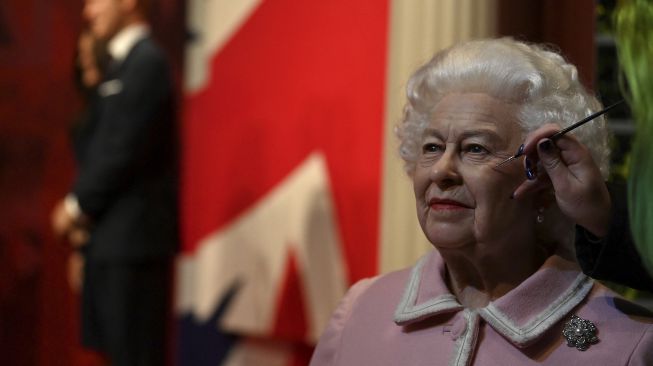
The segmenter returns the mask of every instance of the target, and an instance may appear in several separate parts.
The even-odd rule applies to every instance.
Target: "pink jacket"
[[[550,257],[539,270],[507,294],[481,309],[467,309],[460,305],[444,283],[445,265],[439,253],[434,250],[423,258],[412,268],[361,281],[351,288],[333,315],[327,330],[323,333],[311,361],[311,366],[422,365],[653,365],[653,320],[647,311],[625,300],[583,274],[575,264],[557,256]],[[568,345],[561,331],[573,314],[590,321],[596,326],[599,341],[583,351]]]

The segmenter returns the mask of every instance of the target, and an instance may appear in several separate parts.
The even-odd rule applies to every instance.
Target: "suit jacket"
[[[99,97],[97,93],[97,88],[85,92],[85,107],[77,118],[73,123],[71,127],[70,135],[74,157],[79,167],[87,154],[86,154],[91,135],[93,134],[93,130],[97,125],[99,101],[98,102]]]
[[[88,141],[81,141],[79,173],[72,193],[77,197],[81,210],[92,219],[93,225],[87,255],[94,260],[145,260],[166,258],[173,254],[177,241],[177,140],[170,73],[166,59],[161,49],[148,37],[136,43],[122,63],[110,66],[104,81],[98,88],[98,97],[92,119],[87,127],[90,132],[79,137]]]
[[[653,358],[653,320],[645,310],[626,301],[582,273],[574,263],[556,255],[549,257],[541,268],[508,293],[482,308],[472,309],[463,307],[449,291],[445,281],[446,271],[442,257],[434,250],[423,258],[412,268],[361,281],[352,287],[333,315],[327,329],[321,337],[311,361],[311,366],[362,365],[592,365],[648,365]],[[599,340],[584,351],[569,346],[561,331],[572,315],[594,322]]]

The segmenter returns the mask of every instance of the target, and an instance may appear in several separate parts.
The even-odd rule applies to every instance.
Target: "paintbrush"
[[[606,113],[620,104],[624,102],[624,100],[621,100],[599,111],[594,113],[571,125],[548,137],[551,140],[555,141],[562,136],[567,133],[598,117]],[[512,156],[497,164],[496,167],[503,165],[523,155],[524,155],[523,149],[521,147],[516,154]]]

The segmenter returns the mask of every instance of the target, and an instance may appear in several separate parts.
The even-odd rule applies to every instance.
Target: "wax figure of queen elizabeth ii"
[[[433,59],[414,73],[407,85],[408,102],[398,134],[401,140],[400,152],[413,183],[418,218],[423,231],[435,248],[411,268],[357,282],[341,302],[319,342],[310,365],[516,365],[543,364],[644,365],[653,363],[653,323],[650,313],[626,301],[582,273],[573,256],[574,224],[597,230],[597,223],[607,223],[609,218],[587,212],[610,212],[600,205],[610,201],[603,181],[608,169],[608,137],[604,119],[599,119],[554,142],[544,139],[539,148],[558,151],[578,184],[595,185],[594,199],[562,204],[549,186],[531,190],[512,200],[513,192],[523,184],[525,166],[531,179],[537,173],[535,161],[514,161],[497,168],[497,164],[515,153],[526,136],[544,129],[563,128],[601,108],[600,103],[581,86],[575,68],[553,51],[504,38],[459,44],[436,54]],[[595,164],[574,167],[581,154],[590,154]]]

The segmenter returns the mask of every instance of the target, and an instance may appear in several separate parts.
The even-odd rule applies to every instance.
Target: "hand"
[[[532,168],[539,162],[545,171],[539,173],[535,179],[525,181],[514,191],[514,198],[518,199],[528,194],[548,188],[552,186],[558,206],[563,213],[596,236],[601,237],[606,235],[609,228],[611,204],[610,196],[602,176],[588,149],[575,138],[568,134],[561,137],[555,142],[547,138],[561,129],[556,124],[546,124],[528,135],[524,143],[524,153],[529,161]]]
[[[86,216],[82,214],[74,218],[66,207],[64,198],[55,207],[52,214],[52,223],[54,234],[61,238],[65,238],[73,248],[79,248],[86,244],[89,238],[88,228],[90,224],[90,221]]]
[[[75,224],[75,218],[70,215],[65,206],[63,199],[58,202],[53,210],[51,217],[53,230],[56,236],[60,237],[64,237],[68,234]]]
[[[78,252],[74,252],[69,255],[67,266],[67,272],[69,285],[71,289],[74,293],[79,293],[83,285],[84,259],[83,255]]]
[[[89,237],[88,230],[84,227],[77,225],[75,225],[67,234],[68,241],[73,248],[78,249],[82,247],[87,244]]]

